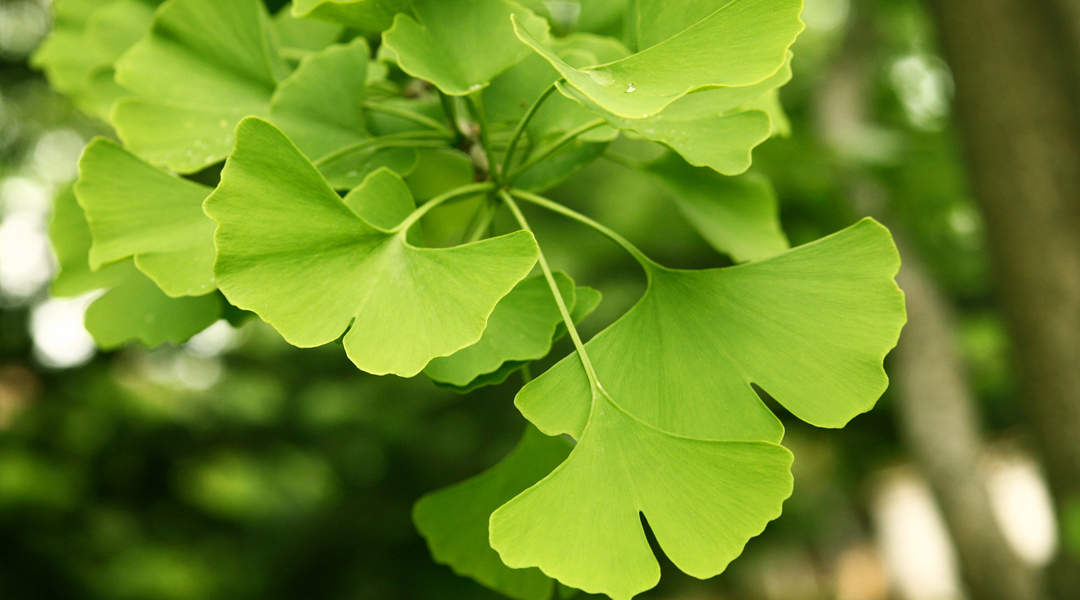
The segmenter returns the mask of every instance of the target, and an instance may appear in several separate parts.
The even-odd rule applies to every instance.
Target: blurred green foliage
[[[237,346],[219,355],[192,344],[153,350],[134,348],[98,356],[75,369],[53,370],[35,358],[30,312],[46,298],[43,288],[25,296],[0,293],[0,598],[7,600],[153,600],[391,598],[493,598],[494,594],[434,563],[410,520],[411,505],[424,493],[467,478],[497,462],[516,442],[525,423],[511,403],[519,378],[462,397],[424,381],[367,376],[353,368],[339,348],[294,350],[262,324],[248,323],[239,331]],[[786,234],[796,246],[849,225],[867,211],[883,213],[904,232],[960,309],[963,349],[992,433],[1007,432],[1019,422],[1007,337],[992,305],[982,225],[966,189],[948,115],[951,75],[934,51],[927,17],[916,0],[806,0],[808,31],[797,43],[794,80],[781,93],[793,125],[792,137],[768,142],[755,153],[755,166],[776,184]],[[702,584],[664,563],[662,585],[642,597],[778,598],[765,582],[771,572],[801,556],[827,574],[840,549],[867,540],[870,481],[882,466],[903,460],[886,395],[881,406],[838,433],[813,430],[771,403],[789,429],[785,442],[796,454],[796,491],[781,517],[719,578]],[[0,186],[21,177],[51,192],[74,176],[74,156],[64,153],[63,139],[87,140],[101,129],[51,92],[25,61],[34,44],[23,38],[44,35],[43,4],[29,0],[0,1]],[[687,226],[661,188],[645,176],[601,160],[552,192],[562,203],[603,220],[668,266],[702,268],[728,264]],[[545,213],[529,216],[553,266],[604,292],[604,302],[581,326],[588,337],[626,310],[644,290],[635,265],[605,240]],[[785,600],[834,597],[823,582]],[[17,198],[2,186],[0,214],[10,218]],[[852,107],[841,105],[848,83],[859,89]],[[560,358],[570,350],[564,338],[551,356]],[[632,142],[617,150],[643,159]]]

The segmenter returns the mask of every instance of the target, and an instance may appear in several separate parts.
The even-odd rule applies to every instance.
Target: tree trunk
[[[1025,405],[1061,516],[1080,507],[1080,102],[1080,81],[1073,22],[1064,16],[1062,7],[1075,0],[931,0],[946,57],[954,72],[959,130],[965,148],[972,188],[985,216],[995,267],[1001,304],[1011,332]],[[1066,545],[1052,569],[1051,586],[1057,600],[1080,599],[1080,558]]]
[[[952,310],[935,283],[903,239],[901,230],[893,229],[904,261],[897,281],[906,294],[909,320],[894,356],[899,424],[910,449],[934,491],[957,549],[964,582],[971,600],[1033,600],[1043,597],[1037,574],[1019,559],[1004,537],[993,512],[985,479],[978,467],[983,447],[977,409],[956,344],[958,332]]]

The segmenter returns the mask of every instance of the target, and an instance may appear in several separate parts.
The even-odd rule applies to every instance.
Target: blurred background
[[[661,586],[640,597],[659,600],[1076,600],[1080,595],[1080,273],[1080,1],[1057,0],[806,0],[806,31],[795,46],[795,79],[781,92],[794,132],[757,150],[754,165],[777,185],[785,230],[795,244],[809,242],[871,214],[892,228],[906,262],[899,280],[909,299],[910,324],[887,364],[893,384],[876,409],[839,431],[816,430],[783,413],[797,486],[783,513],[722,576],[701,583],[665,563]],[[421,379],[378,378],[356,371],[336,345],[299,351],[258,321],[236,328],[222,321],[182,346],[100,353],[81,324],[88,298],[50,299],[47,289],[55,264],[47,236],[52,196],[74,178],[81,147],[104,128],[51,91],[28,58],[51,28],[46,0],[0,0],[0,598],[7,600],[417,599],[497,597],[433,561],[410,520],[411,505],[423,494],[476,474],[498,461],[516,441],[524,424],[511,402],[519,380],[460,396]],[[687,227],[651,181],[601,160],[551,193],[561,201],[599,218],[672,267],[709,267],[727,264]],[[585,336],[595,334],[633,304],[644,288],[637,268],[615,248],[589,231],[537,215],[534,227],[553,264],[605,293],[601,307],[582,325]],[[565,339],[552,356],[569,352]]]

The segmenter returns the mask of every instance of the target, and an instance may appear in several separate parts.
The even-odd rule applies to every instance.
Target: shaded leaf
[[[358,28],[365,31],[382,31],[390,26],[395,13],[409,10],[409,0],[294,0],[291,11],[293,16],[315,18]]]
[[[515,15],[521,27],[537,38],[547,40],[548,23],[512,0],[413,0],[413,15],[398,13],[392,27],[383,34],[384,44],[395,53],[398,64],[408,74],[431,82],[446,94],[460,96],[480,90],[489,84],[492,79],[529,55],[529,49],[518,40],[510,23],[510,15]]]
[[[492,312],[483,335],[478,342],[449,356],[435,359],[423,370],[434,381],[459,387],[465,386],[482,375],[493,373],[508,361],[526,362],[542,358],[550,352],[557,325],[562,321],[561,314],[546,280],[543,275],[538,274],[524,280],[502,299]],[[567,306],[575,306],[575,283],[564,273],[556,271],[555,276],[560,291]]]
[[[708,168],[691,166],[674,154],[670,154],[649,165],[647,169],[670,193],[680,211],[709,244],[718,251],[730,255],[736,263],[763,259],[787,250],[790,245],[780,225],[779,208],[775,192],[767,178],[755,173],[749,173],[736,177],[726,177]]]
[[[569,455],[572,447],[566,439],[545,436],[530,425],[515,449],[494,467],[472,478],[447,488],[430,493],[419,500],[413,510],[414,523],[427,542],[435,561],[451,566],[456,573],[473,578],[484,585],[512,598],[523,600],[545,600],[552,595],[553,581],[538,569],[512,569],[504,565],[489,543],[489,519],[493,511],[547,475]]]
[[[416,204],[407,185],[399,176],[389,169],[382,168],[369,175],[358,187],[353,189],[343,198],[343,202],[359,216],[370,224],[382,229],[391,229],[399,224],[415,210]]]

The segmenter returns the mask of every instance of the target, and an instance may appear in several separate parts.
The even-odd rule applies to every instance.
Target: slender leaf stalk
[[[557,89],[557,82],[551,84],[532,104],[518,123],[512,135],[502,164],[502,173],[509,173],[512,166],[512,163],[516,148],[527,126],[543,104]]]

